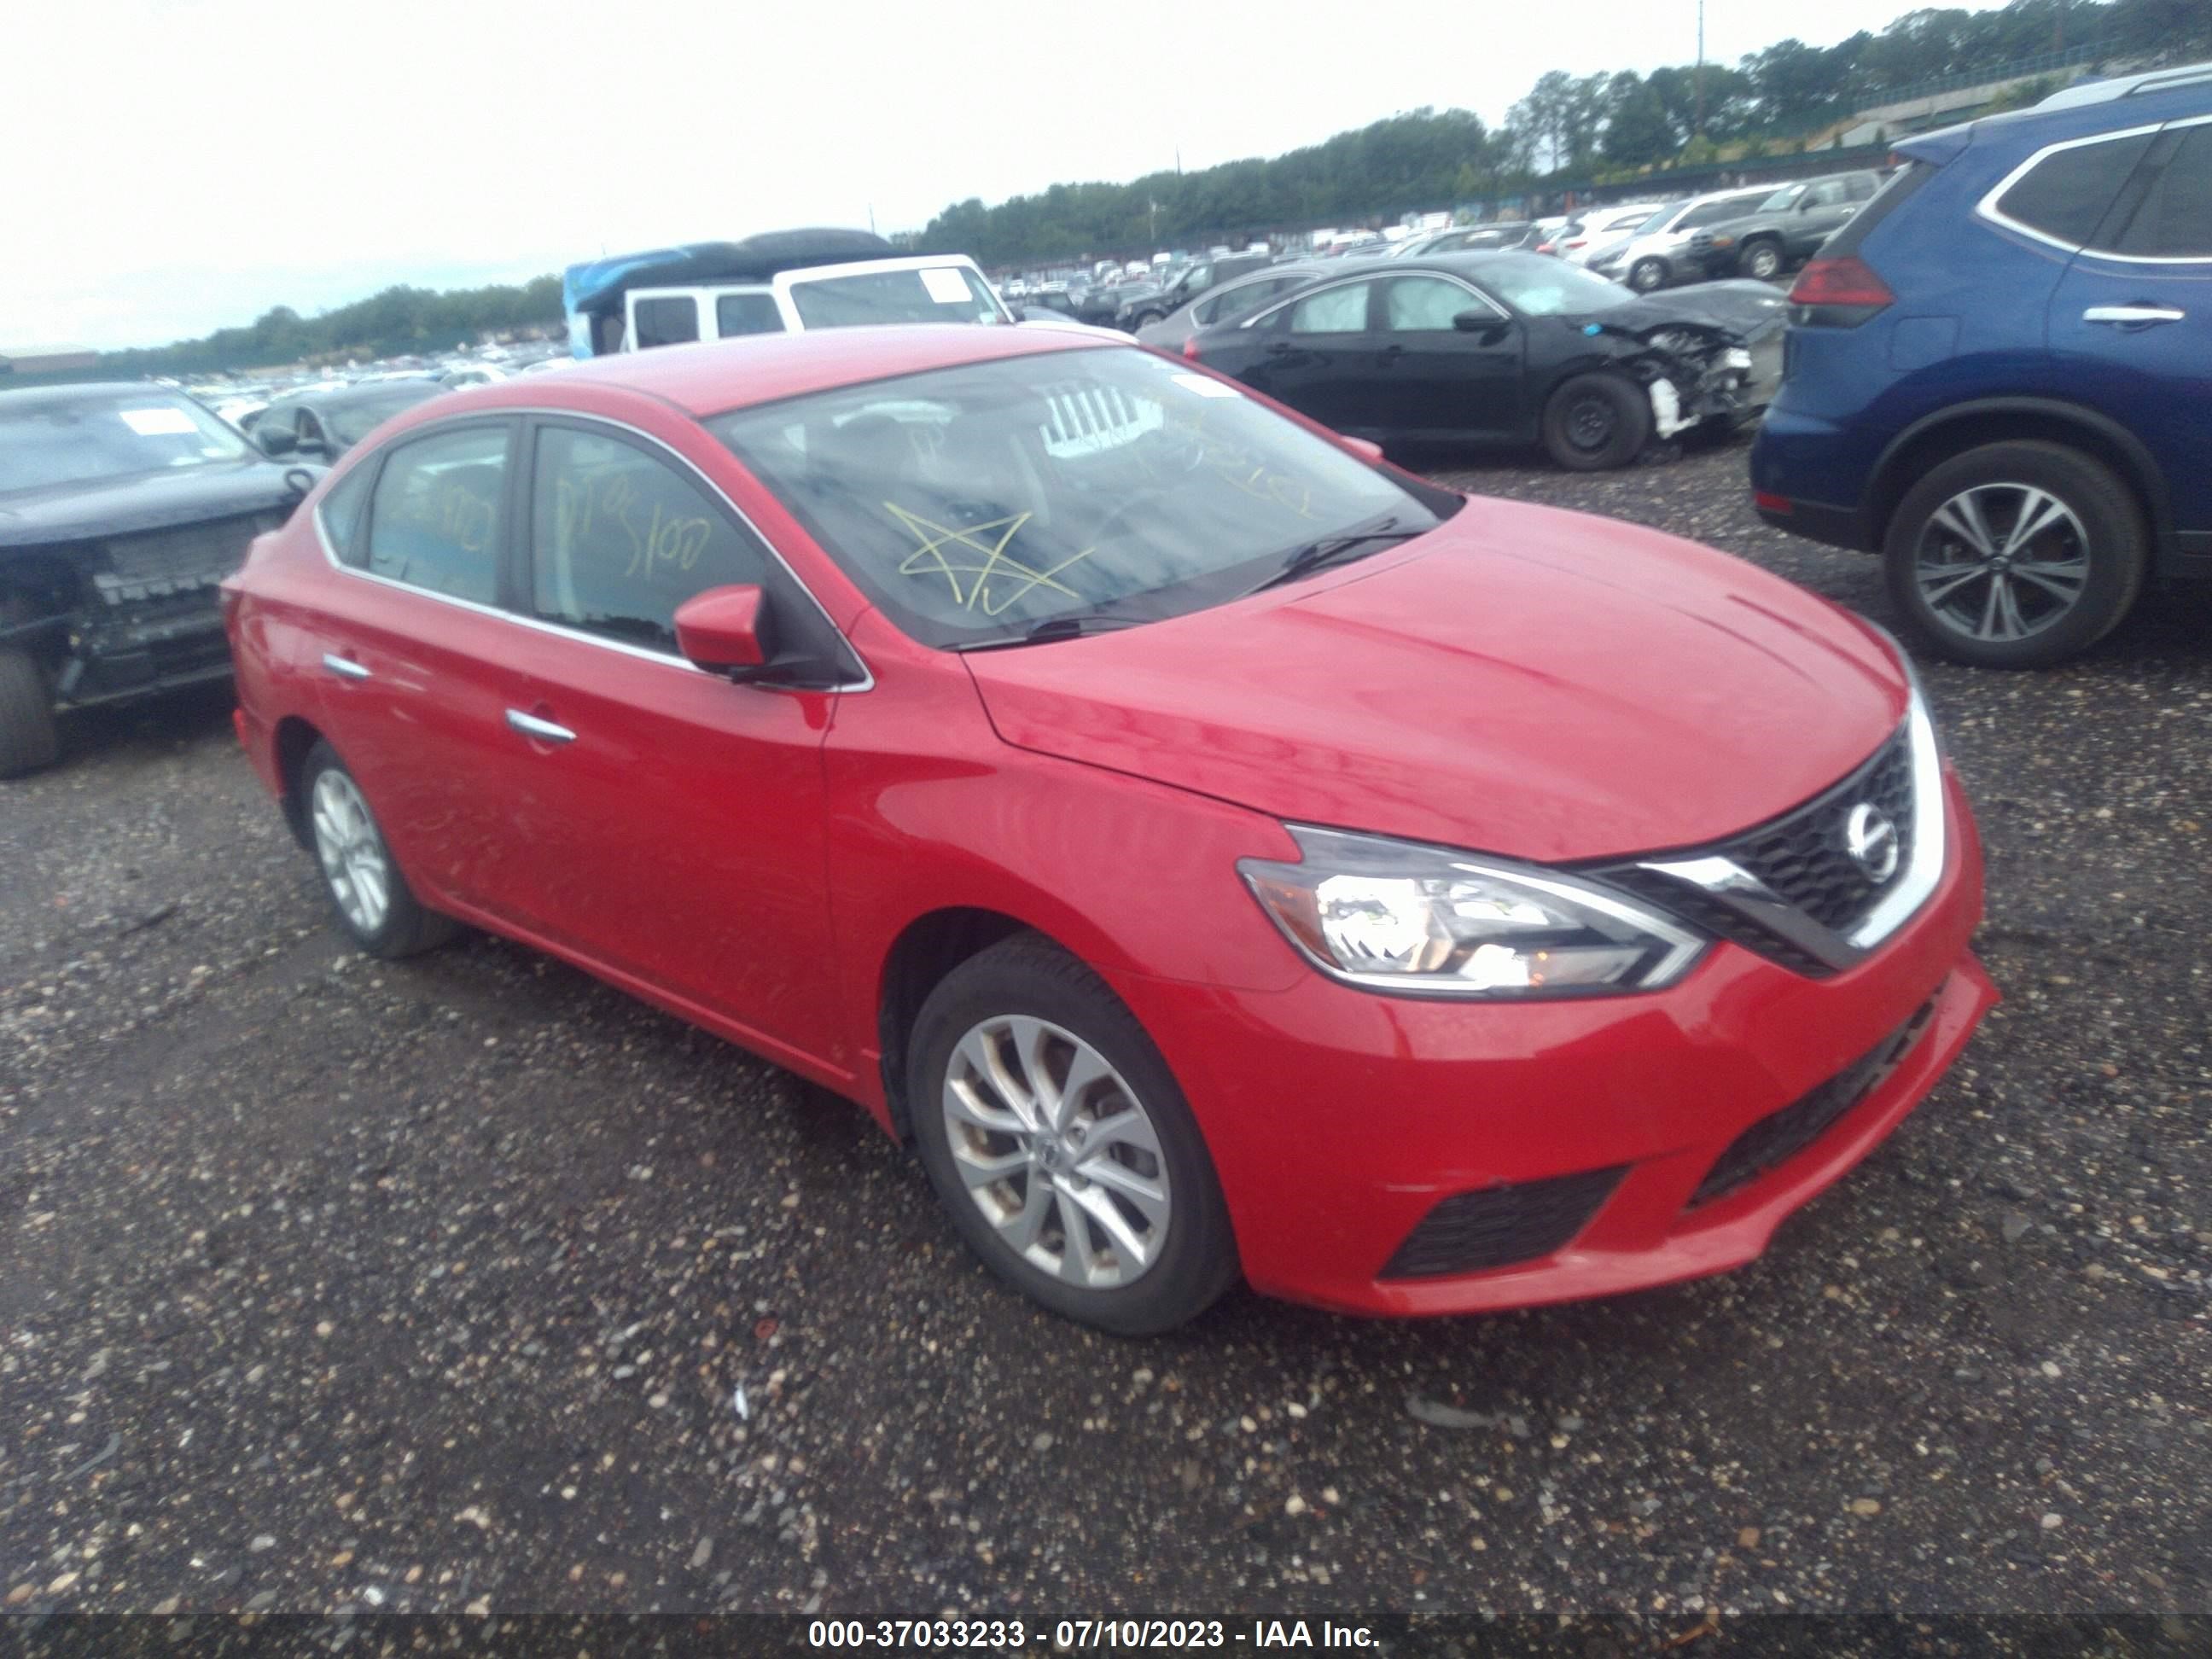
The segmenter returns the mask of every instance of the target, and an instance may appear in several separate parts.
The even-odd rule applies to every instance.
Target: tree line
[[[1160,171],[1123,184],[1063,184],[987,207],[978,198],[948,205],[911,242],[933,252],[966,252],[988,267],[1003,268],[1083,258],[1094,252],[1192,245],[1285,226],[1313,225],[1505,198],[1665,163],[1711,161],[1721,146],[1785,150],[1893,93],[1939,77],[1994,70],[2063,47],[2118,57],[2212,48],[2212,7],[2203,0],[2014,0],[1997,10],[1920,9],[1903,14],[1879,33],[1862,32],[1828,48],[1787,39],[1729,65],[1671,65],[1650,72],[1545,73],[1495,130],[1463,108],[1400,114],[1272,159],[1241,160],[1190,173]]]
[[[99,370],[103,375],[188,374],[240,368],[433,353],[453,349],[490,332],[558,324],[563,315],[561,278],[550,273],[521,285],[501,284],[440,292],[402,284],[308,319],[282,305],[265,312],[251,325],[219,330],[204,337],[161,347],[102,354]]]

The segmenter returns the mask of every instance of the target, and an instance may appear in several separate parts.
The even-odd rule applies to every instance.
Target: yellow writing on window
[[[1092,549],[1083,550],[1041,571],[1007,555],[1006,550],[1033,514],[1026,511],[963,529],[943,526],[891,501],[883,505],[921,544],[898,566],[901,574],[925,577],[941,575],[948,581],[955,605],[996,617],[1040,586],[1073,599],[1080,596],[1052,578],[1089,556]]]
[[[712,536],[712,521],[706,517],[671,515],[658,501],[645,508],[631,476],[622,471],[595,477],[562,475],[556,485],[555,527],[561,546],[572,550],[589,545],[595,535],[617,531],[629,552],[623,574],[649,580],[662,571],[692,572]]]

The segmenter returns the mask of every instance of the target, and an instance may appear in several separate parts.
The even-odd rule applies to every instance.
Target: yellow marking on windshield
[[[888,500],[882,504],[921,544],[898,565],[899,574],[919,576],[943,575],[948,581],[955,605],[997,617],[1040,586],[1074,599],[1081,596],[1051,578],[1086,557],[1095,550],[1087,548],[1042,571],[1007,555],[1006,549],[1034,514],[1025,511],[963,529],[942,526]],[[947,549],[964,549],[981,558],[981,562],[956,562],[947,556]],[[992,586],[994,576],[1016,583],[1012,592],[996,592]],[[963,589],[962,577],[973,578]]]

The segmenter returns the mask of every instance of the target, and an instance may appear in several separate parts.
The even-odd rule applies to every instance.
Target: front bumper
[[[1137,981],[1121,988],[1182,1081],[1224,1183],[1246,1277],[1259,1291],[1347,1312],[1392,1315],[1464,1313],[1611,1294],[1720,1272],[1756,1257],[1784,1218],[1856,1164],[1923,1099],[1958,1055],[1997,994],[1967,948],[1980,911],[1981,860],[1962,794],[1948,783],[1954,833],[1942,880],[1922,910],[1866,963],[1818,981],[1723,943],[1681,985],[1645,996],[1528,1005],[1459,1004],[1371,995],[1311,975],[1281,993],[1252,994]],[[1587,1198],[1590,1211],[1541,1255],[1479,1271],[1407,1273],[1403,1249],[1438,1205],[1456,1196],[1540,1182]],[[1711,1175],[1761,1125],[1885,1049],[1926,1009],[1917,1038],[1814,1134],[1711,1197]]]

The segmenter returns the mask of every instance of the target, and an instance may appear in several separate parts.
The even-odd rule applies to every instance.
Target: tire
[[[1650,436],[1653,417],[1645,393],[1637,384],[1615,373],[1593,372],[1573,376],[1558,388],[1546,404],[1541,429],[1544,447],[1557,465],[1571,471],[1588,471],[1625,466],[1644,449]]]
[[[13,778],[52,764],[59,756],[59,741],[51,688],[37,663],[27,653],[18,650],[0,650],[0,778]]]
[[[364,952],[380,958],[396,959],[423,952],[449,940],[458,930],[457,922],[422,905],[404,879],[356,781],[330,744],[319,741],[308,754],[300,773],[301,810],[325,886],[342,927]],[[372,903],[371,870],[380,865],[380,902]]]
[[[2060,443],[2023,441],[1992,444],[1965,453],[1933,468],[1908,490],[1891,519],[1883,540],[1886,574],[1891,598],[1908,625],[1937,652],[1963,663],[1996,669],[2050,666],[2087,649],[2111,632],[2131,608],[2142,586],[2148,562],[2148,538],[2142,507],[2124,482],[2103,463]],[[2030,534],[2019,546],[2012,544],[2025,519]]]
[[[1656,257],[1647,257],[1634,262],[1626,275],[1626,284],[1638,294],[1649,294],[1664,287],[1672,273],[1666,261]]]
[[[1051,1311],[1119,1335],[1152,1335],[1188,1322],[1212,1304],[1240,1275],[1233,1232],[1206,1147],[1173,1074],[1133,1014],[1090,969],[1046,939],[1026,933],[1006,939],[959,965],[925,1000],[908,1043],[908,1097],[919,1156],[963,1239],[994,1273]],[[1086,1053],[1092,1075],[1078,1090],[1062,1132],[1033,1130]],[[972,1182],[962,1174],[981,1160],[1012,1164],[1003,1179]],[[1103,1204],[1121,1229],[1119,1240],[1091,1218]],[[1095,1129],[1112,1121],[1123,1124],[1124,1134],[1101,1138]],[[1069,1219],[1084,1228],[1079,1254],[1070,1247]],[[1027,1080],[1041,1069],[1047,1087],[1026,1092]],[[1130,1194],[1148,1195],[1142,1209]]]
[[[1763,281],[1771,281],[1782,272],[1785,262],[1780,247],[1771,240],[1762,239],[1753,242],[1741,252],[1740,261],[1745,276]]]

